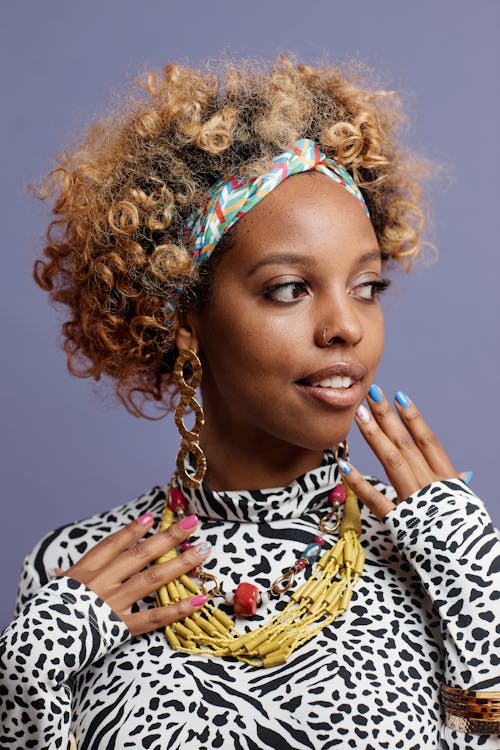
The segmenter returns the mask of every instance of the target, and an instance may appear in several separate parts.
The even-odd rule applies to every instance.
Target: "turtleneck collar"
[[[204,483],[196,490],[186,488],[179,480],[179,485],[187,500],[190,513],[194,513],[202,519],[208,519],[238,522],[268,523],[282,519],[299,517],[311,511],[325,510],[327,496],[330,490],[341,481],[337,464],[332,452],[327,450],[319,467],[300,476],[285,487],[256,490],[213,491]]]

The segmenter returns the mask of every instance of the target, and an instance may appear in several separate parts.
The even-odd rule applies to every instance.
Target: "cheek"
[[[238,310],[229,315],[211,316],[200,338],[201,351],[213,377],[220,387],[242,388],[247,391],[253,391],[261,389],[275,377],[284,377],[288,380],[294,364],[293,357],[301,348],[297,327],[265,316],[252,315],[249,310],[245,311]]]
[[[244,324],[240,323],[234,323],[231,327],[219,328],[220,334],[211,338],[207,350],[209,354],[207,358],[213,368],[229,370],[226,374],[233,378],[244,377],[250,373],[263,375],[281,361],[286,359],[285,342],[280,332],[272,328],[263,326],[255,327],[251,326],[248,321]]]
[[[283,338],[283,332],[287,327],[286,322],[278,320],[268,313],[263,311],[260,305],[252,300],[229,304],[216,298],[210,313],[203,322],[200,344],[205,343],[205,351],[212,353],[216,350],[220,353],[227,350],[236,358],[251,359],[256,357],[261,359],[261,349],[273,349]],[[234,300],[241,300],[245,296],[238,288],[237,292],[228,288],[228,297]]]
[[[365,365],[372,375],[378,364],[382,355],[384,344],[384,318],[382,310],[379,304],[362,306],[358,303],[356,310],[362,333],[362,338],[356,346],[354,355]]]
[[[365,335],[366,343],[370,345],[372,358],[374,363],[374,368],[378,365],[384,349],[385,331],[383,312],[379,309],[378,311],[378,315],[374,317],[367,326]]]

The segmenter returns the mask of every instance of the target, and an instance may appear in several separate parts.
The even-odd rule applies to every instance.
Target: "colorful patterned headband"
[[[314,140],[300,137],[296,142],[294,148],[281,154],[274,159],[269,170],[260,176],[243,179],[239,176],[223,177],[210,187],[207,194],[207,201],[203,209],[192,212],[185,222],[186,239],[194,250],[192,261],[194,267],[203,265],[209,258],[225,232],[289,176],[314,169],[336,181],[358,199],[368,217],[369,212],[361,191],[347,171],[322,152]],[[172,316],[184,289],[177,287],[166,310],[167,321]]]
[[[292,150],[284,152],[275,158],[269,171],[259,176],[245,179],[235,176],[218,180],[208,191],[208,200],[203,209],[192,213],[184,223],[189,233],[190,245],[194,248],[193,265],[198,266],[206,262],[226,231],[289,176],[314,169],[328,176],[343,186],[358,199],[369,217],[369,213],[363,195],[350,174],[332,159],[325,156],[313,139],[299,138]]]

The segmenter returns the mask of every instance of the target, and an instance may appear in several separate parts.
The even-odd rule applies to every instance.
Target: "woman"
[[[102,372],[115,378],[121,400],[138,415],[148,400],[165,404],[169,393],[180,397],[175,416],[182,443],[171,482],[115,510],[60,529],[44,539],[27,559],[21,585],[18,616],[2,635],[2,747],[66,747],[71,738],[78,748],[282,747],[451,748],[498,747],[497,659],[492,638],[498,589],[494,585],[496,538],[482,504],[462,480],[411,399],[400,390],[392,408],[374,378],[383,347],[383,320],[378,297],[388,284],[381,271],[393,260],[408,266],[420,251],[419,163],[394,145],[400,114],[393,94],[372,91],[354,75],[335,67],[312,68],[283,58],[271,65],[231,64],[217,74],[171,65],[145,82],[146,95],[92,127],[76,151],[63,157],[56,172],[54,215],[43,260],[36,264],[36,280],[71,311],[64,329],[70,371],[99,378]],[[348,460],[345,439],[354,420],[382,464],[392,486],[362,476]],[[152,607],[156,589],[161,607]],[[183,420],[191,409],[191,428]]]

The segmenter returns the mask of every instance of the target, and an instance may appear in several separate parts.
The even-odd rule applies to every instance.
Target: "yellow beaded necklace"
[[[358,500],[350,488],[345,485],[345,501],[342,521],[339,525],[339,538],[335,545],[323,553],[309,578],[293,592],[286,607],[263,625],[247,633],[241,633],[236,629],[234,621],[209,601],[195,614],[165,628],[167,640],[173,649],[185,652],[235,658],[256,667],[270,667],[286,662],[291,653],[308,641],[345,611],[349,605],[353,588],[362,572],[365,558],[359,539],[361,528]],[[163,606],[203,592],[188,575],[184,575],[159,589],[157,593],[158,606]],[[169,528],[177,520],[168,497],[159,530]],[[283,593],[291,587],[295,574],[302,566],[293,567],[273,585],[285,581],[277,593]],[[196,571],[203,583],[202,587],[209,597],[219,594],[218,585],[211,591],[206,591],[206,579],[215,580],[213,576]],[[174,549],[157,560],[158,564],[173,559],[178,553]]]

